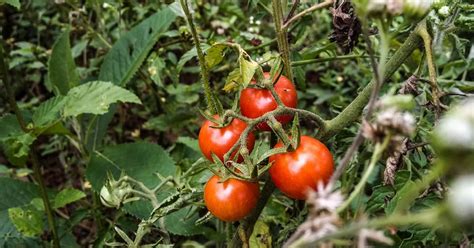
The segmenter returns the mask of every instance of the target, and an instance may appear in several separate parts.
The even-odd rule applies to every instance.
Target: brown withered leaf
[[[354,9],[349,0],[343,0],[339,1],[335,1],[334,7],[330,9],[333,16],[333,30],[328,39],[332,42],[336,42],[344,54],[348,54],[357,45],[359,37],[361,33],[361,24],[355,13]]]

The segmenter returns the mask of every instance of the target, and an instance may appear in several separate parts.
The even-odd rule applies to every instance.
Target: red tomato
[[[240,136],[247,126],[246,123],[238,119],[234,119],[231,123],[225,127],[221,128],[212,128],[218,125],[208,120],[205,121],[201,127],[199,134],[199,145],[202,152],[205,157],[211,161],[213,161],[211,153],[214,153],[222,162],[224,156],[239,139]],[[253,133],[250,133],[247,138],[247,147],[250,153],[253,149],[255,141],[255,137]],[[236,154],[237,150],[232,154],[231,158]],[[241,161],[242,157],[239,157],[238,161]],[[218,118],[218,115],[213,117]]]
[[[257,118],[277,108],[277,104],[270,91],[266,89],[250,88],[246,88],[241,92],[240,103],[241,113],[245,116],[251,118]],[[297,105],[297,93],[294,84],[289,79],[284,76],[280,76],[278,80],[274,85],[275,90],[285,106],[295,108]],[[283,124],[291,121],[293,115],[283,115],[275,117],[279,122]],[[271,129],[267,123],[261,123],[257,125],[257,129],[263,131],[270,131]],[[269,73],[264,73],[265,79],[270,77]],[[254,84],[255,80],[250,83]]]
[[[258,183],[253,183],[230,178],[224,182],[219,182],[219,177],[214,174],[209,180],[205,186],[204,193],[204,199],[207,209],[215,216],[221,220],[226,221],[236,221],[241,219],[248,215],[257,204],[259,196],[259,187]]]
[[[320,181],[327,183],[332,175],[334,170],[334,164],[332,155],[326,146],[318,140],[308,136],[301,136],[300,145],[295,151],[274,155],[269,158],[269,161],[273,163],[269,171],[272,179],[278,189],[290,198],[299,199],[305,199],[308,189],[316,190],[317,183]],[[280,140],[275,146],[275,148],[284,146]]]

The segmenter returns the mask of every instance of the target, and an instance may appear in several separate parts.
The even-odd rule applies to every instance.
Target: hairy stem
[[[200,40],[197,31],[196,27],[195,27],[192,15],[189,10],[188,3],[187,5],[187,0],[180,0],[181,5],[186,17],[194,41],[200,67],[202,84],[204,89],[205,96],[208,109],[213,113],[211,114],[219,113],[219,109],[215,99],[214,99],[210,85],[209,67],[207,67],[204,54],[202,50]]]
[[[275,25],[275,29],[277,37],[277,41],[279,49],[285,68],[285,75],[293,82],[293,74],[291,66],[290,51],[289,47],[287,31],[283,27],[283,10],[281,0],[272,0],[273,13],[272,14]]]

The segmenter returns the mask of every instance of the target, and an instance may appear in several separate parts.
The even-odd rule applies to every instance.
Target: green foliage
[[[64,33],[59,36],[57,40],[53,46],[51,56],[49,60],[48,67],[48,76],[50,83],[55,89],[56,94],[66,95],[70,89],[78,85],[79,81],[79,78],[76,71],[76,66],[73,59],[72,54],[69,38],[70,32],[68,28]]]
[[[27,237],[33,237],[39,235],[43,232],[43,227],[42,212],[31,208],[27,209],[19,208],[8,208],[8,212],[10,219],[15,226],[17,230]]]
[[[75,202],[85,197],[86,197],[85,193],[79,190],[70,188],[67,188],[57,193],[53,201],[54,203],[52,207],[56,209],[61,208],[67,205],[67,204]]]
[[[170,8],[166,7],[159,11],[142,22],[131,30],[119,40],[113,46],[106,56],[100,69],[99,80],[105,81],[109,81],[115,84],[123,87],[128,83],[139,69],[148,54],[164,31],[166,31],[176,17],[174,13]],[[88,147],[95,147],[99,145],[104,135],[107,127],[115,110],[113,110],[108,115],[93,120],[96,126],[95,131],[87,134],[89,139],[93,143]]]
[[[18,0],[0,0],[0,4],[5,4],[5,3],[10,5],[18,9],[19,10],[21,6],[20,1]]]
[[[107,113],[110,105],[119,101],[124,103],[128,102],[141,104],[140,99],[134,94],[129,91],[115,85],[109,82],[93,81],[73,88],[68,92],[62,113],[64,117],[75,116],[86,113],[98,115]]]

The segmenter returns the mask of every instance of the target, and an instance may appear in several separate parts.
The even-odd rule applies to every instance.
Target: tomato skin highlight
[[[214,175],[207,182],[204,189],[204,199],[207,209],[215,216],[221,220],[229,222],[240,220],[247,216],[256,206],[259,198],[259,187],[258,183],[254,183],[231,178],[223,182],[219,182],[219,176]]]
[[[232,147],[239,139],[243,132],[247,126],[246,123],[238,119],[233,119],[231,123],[225,127],[221,128],[212,128],[218,125],[208,120],[206,120],[202,125],[199,134],[199,144],[201,151],[205,157],[211,161],[213,161],[211,154],[214,153],[223,163],[224,156]],[[247,140],[247,147],[250,153],[253,149],[255,141],[255,137],[253,133],[249,133]],[[237,162],[241,162],[243,158],[240,155]],[[237,150],[232,153],[231,158],[236,154]],[[219,118],[216,114],[215,118]]]
[[[242,90],[239,103],[242,115],[251,118],[258,118],[266,113],[276,109],[278,105],[276,101],[269,90],[265,89],[247,88]],[[275,90],[285,106],[293,108],[297,107],[297,94],[295,86],[289,79],[282,75],[274,85]],[[282,125],[292,120],[293,116],[291,115],[283,115],[275,117]],[[256,129],[263,131],[270,131],[271,129],[267,123],[259,123]],[[268,79],[271,75],[266,71],[263,76]],[[251,84],[255,84],[256,82],[252,80]]]
[[[300,145],[295,151],[274,155],[269,158],[269,161],[273,163],[269,170],[272,180],[277,188],[290,198],[302,200],[306,198],[307,191],[310,189],[316,190],[318,182],[321,181],[325,184],[328,182],[334,171],[334,164],[333,157],[328,148],[318,140],[308,136],[301,136]],[[280,140],[274,148],[283,147],[283,144]]]

